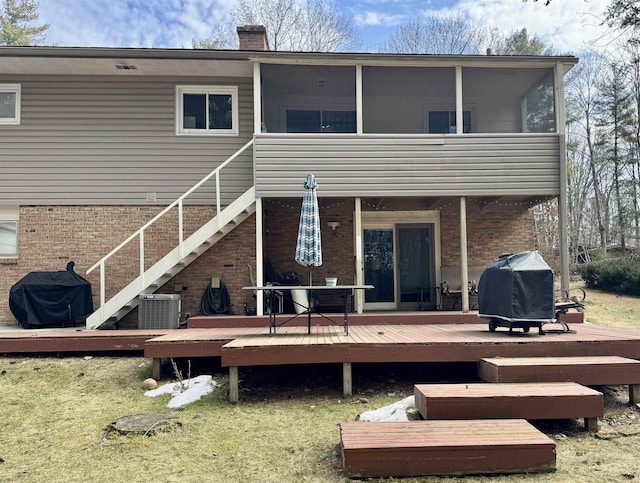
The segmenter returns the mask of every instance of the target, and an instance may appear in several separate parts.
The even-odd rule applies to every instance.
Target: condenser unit
[[[139,297],[138,316],[138,329],[176,329],[179,327],[181,306],[181,297],[177,294],[144,294]]]

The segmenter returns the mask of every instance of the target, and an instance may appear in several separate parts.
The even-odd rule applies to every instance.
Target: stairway
[[[86,319],[86,329],[102,329],[113,328],[120,319],[137,307],[140,295],[154,292],[179,273],[255,212],[255,187],[251,187],[223,209],[220,200],[220,172],[253,144],[251,140],[219,166],[156,216],[85,272],[89,274],[99,267],[100,271],[100,307]],[[106,301],[106,262],[131,242],[137,239],[140,246],[140,260],[144,260],[144,232],[171,210],[177,208],[179,220],[177,237],[178,245],[147,269],[141,261],[139,274],[111,298]],[[216,184],[216,215],[188,237],[183,239],[183,201],[213,177]]]

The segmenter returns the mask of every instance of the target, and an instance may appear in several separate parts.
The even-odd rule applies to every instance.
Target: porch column
[[[263,237],[263,213],[262,198],[256,198],[256,210],[255,214],[256,220],[256,284],[259,286],[263,286]],[[258,291],[256,295],[256,315],[264,315],[264,302],[263,291]]]
[[[467,248],[466,201],[466,197],[460,197],[460,236],[461,274],[462,304],[462,309],[463,313],[469,313],[469,294],[467,289],[468,285],[468,267]]]
[[[254,134],[258,134],[262,132],[262,112],[261,89],[261,82],[260,63],[256,61],[253,65],[253,89],[254,111]]]
[[[356,133],[359,135],[363,134],[363,95],[362,72],[362,65],[358,64],[356,67],[356,117],[357,129]]]
[[[456,134],[463,134],[463,103],[462,80],[462,66],[456,66],[455,71],[456,81]]]
[[[362,221],[361,198],[357,197],[355,200],[354,227],[355,241],[355,259],[356,281],[356,285],[364,285],[362,252],[362,240],[361,236],[362,232]],[[358,314],[362,314],[364,305],[364,291],[360,290],[355,290],[356,304],[356,309]]]
[[[560,180],[558,204],[559,240],[559,245],[561,272],[561,289],[566,290],[569,288],[569,252],[568,229],[568,175],[566,153],[564,91],[563,85],[564,67],[562,63],[557,63],[555,67],[555,80],[554,85],[555,89],[554,96],[556,115],[556,123],[559,140],[560,170]]]

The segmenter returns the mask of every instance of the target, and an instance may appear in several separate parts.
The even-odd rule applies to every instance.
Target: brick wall
[[[6,294],[0,300],[0,325],[13,325],[17,324],[7,305],[10,287],[30,271],[51,271],[64,270],[68,261],[75,261],[77,272],[91,282],[96,309],[99,301],[99,270],[86,275],[86,270],[160,211],[160,206],[22,206],[20,210],[19,233],[19,255],[17,260],[0,261],[0,293]],[[182,294],[183,311],[198,315],[201,295],[212,275],[221,274],[229,289],[234,310],[240,313],[247,294],[240,288],[250,283],[246,263],[255,264],[255,217],[251,217],[229,234],[176,277],[160,289],[158,293],[173,293],[176,284],[188,287]],[[161,256],[177,245],[177,212],[172,212],[145,235],[145,262],[147,267]],[[107,297],[126,285],[139,271],[137,239],[124,251],[107,264]],[[185,207],[185,231],[187,236],[216,212],[210,207]],[[126,318],[126,326],[137,321],[137,314],[135,311]]]
[[[97,207],[75,206],[27,206],[20,209],[19,236],[19,257],[17,261],[0,262],[0,300],[0,325],[16,325],[8,306],[8,296],[11,286],[29,272],[64,270],[68,261],[76,261],[76,271],[90,281],[93,289],[95,306],[98,307],[99,281],[98,271],[86,276],[85,270],[155,215],[161,208],[149,206]],[[255,215],[243,223],[157,292],[173,294],[176,284],[188,287],[182,294],[182,313],[199,314],[200,299],[212,275],[222,275],[230,293],[234,313],[242,313],[244,303],[255,306],[251,293],[241,290],[242,286],[251,285],[247,264],[255,265]],[[468,253],[469,265],[486,265],[502,254],[534,249],[532,214],[527,208],[517,204],[496,204],[483,206],[473,201],[467,202]],[[353,253],[353,201],[323,201],[320,208],[323,250],[323,265],[312,269],[314,283],[323,283],[325,277],[334,276],[343,284],[355,282],[355,261]],[[264,204],[264,255],[270,258],[277,272],[296,271],[306,284],[308,270],[294,261],[301,200],[267,200]],[[454,201],[441,209],[441,249],[443,266],[459,266],[459,204]],[[113,294],[138,273],[138,246],[136,241],[131,247],[112,261],[107,268],[108,279],[107,294]],[[172,214],[146,235],[147,266],[177,244],[176,213]],[[208,207],[186,207],[185,212],[186,233],[190,233],[215,213]],[[135,326],[138,314],[134,311],[122,321],[122,326]],[[334,233],[326,224],[330,221],[339,221],[341,226]]]
[[[483,205],[473,200],[468,200],[466,205],[467,211],[467,243],[468,265],[473,266],[485,265],[497,259],[499,255],[506,253],[514,253],[534,249],[533,213],[526,207],[516,203],[511,203]],[[441,209],[441,256],[442,266],[460,266],[460,246],[459,203],[455,201]]]

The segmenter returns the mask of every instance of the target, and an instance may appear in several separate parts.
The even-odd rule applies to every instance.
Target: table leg
[[[344,327],[345,335],[348,335],[348,307],[349,295],[347,291],[345,289],[344,296]]]

